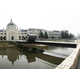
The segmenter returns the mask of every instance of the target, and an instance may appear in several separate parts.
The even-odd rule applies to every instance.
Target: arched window
[[[3,40],[3,37],[1,35],[1,40]]]
[[[14,40],[14,36],[13,37],[12,35],[11,40]]]

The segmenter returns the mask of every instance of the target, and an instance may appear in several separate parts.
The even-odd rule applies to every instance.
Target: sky
[[[20,28],[22,29],[35,28],[41,29],[52,30],[68,30],[73,33],[76,34],[80,34],[80,1],[78,0],[0,0],[0,29],[4,28],[2,27],[6,28],[7,24],[9,23],[11,18],[12,18],[14,23]]]

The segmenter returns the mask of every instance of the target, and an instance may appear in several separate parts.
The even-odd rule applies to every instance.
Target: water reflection
[[[43,54],[44,51],[36,48],[37,49],[32,48],[32,50],[28,51],[28,49],[24,50],[25,48],[23,50],[23,54],[27,56],[26,57],[28,60],[28,62],[32,62],[36,61],[36,57],[41,59],[50,63],[57,64],[57,65],[61,63],[64,59],[62,58],[51,56],[52,55]]]
[[[20,52],[16,49],[18,48],[12,47],[14,48],[0,48],[0,57],[1,55],[3,59],[5,55],[7,56],[8,60],[12,62],[13,65],[14,63],[17,59],[19,59]]]
[[[23,57],[26,58],[26,63],[25,64],[29,64],[29,63],[31,64],[31,63],[33,63],[32,65],[34,64],[35,65],[34,63],[36,63],[37,66],[37,62],[39,64],[41,59],[42,60],[52,64],[55,64],[57,65],[60,64],[64,59],[61,58],[55,57],[54,56],[50,56],[51,55],[43,54],[44,50],[38,49],[37,48],[20,48],[20,47],[13,47],[13,48],[0,48],[0,55],[2,57],[2,59],[4,59],[4,56],[7,56],[7,59],[6,60],[12,63],[12,64],[14,64],[15,67],[15,62],[18,62],[19,60],[21,60],[23,64],[24,63],[24,60],[21,60],[21,57],[20,56],[23,56]],[[38,59],[40,59],[39,61]],[[18,65],[17,63],[16,65]],[[23,56],[23,55],[25,55]],[[24,57],[25,56],[25,57]],[[38,59],[37,59],[38,58]],[[3,62],[2,62],[3,63]],[[34,62],[34,63],[33,62]],[[10,63],[9,63],[10,64]],[[1,65],[1,64],[0,64]]]
[[[18,48],[7,48],[6,51],[7,57],[8,55],[8,60],[12,62],[13,65],[14,63],[18,58],[19,60],[19,56],[20,52],[16,49]]]

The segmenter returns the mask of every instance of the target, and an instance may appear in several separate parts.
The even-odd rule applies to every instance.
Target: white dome
[[[7,24],[7,29],[17,29],[16,23],[15,25],[12,20],[11,18],[10,23]]]

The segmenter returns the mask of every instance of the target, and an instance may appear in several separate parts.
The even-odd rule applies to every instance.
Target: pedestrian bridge
[[[44,44],[52,46],[56,46],[65,47],[69,47],[76,48],[77,44],[78,43],[72,42],[62,42],[50,41],[37,41],[34,43],[40,44]]]
[[[31,43],[38,44],[43,44],[52,46],[56,46],[60,47],[58,46],[63,47],[67,47],[76,48],[77,47],[77,43],[73,42],[62,42],[50,41],[38,41],[32,42],[20,41],[15,41],[18,43],[22,43],[27,44]]]

